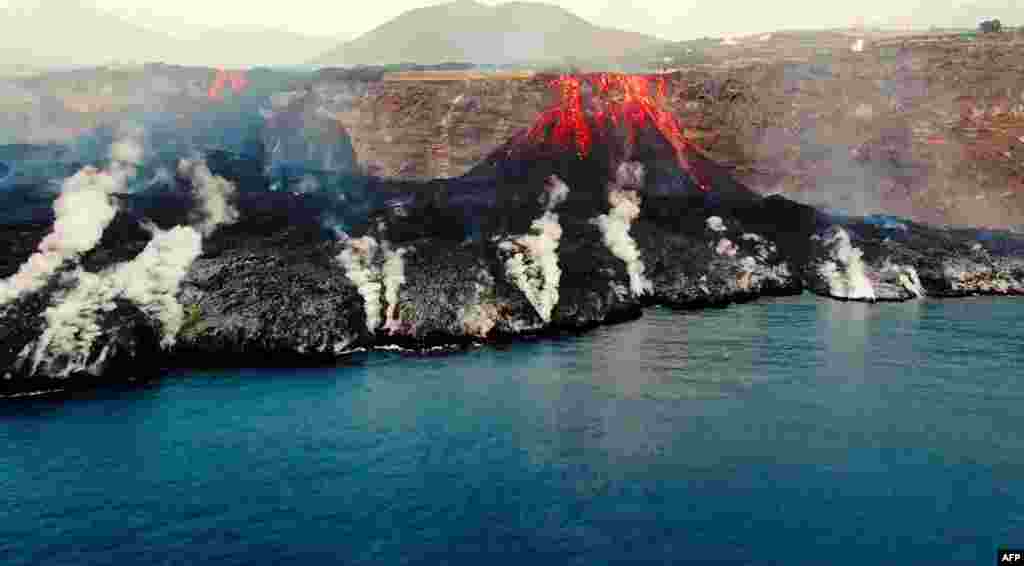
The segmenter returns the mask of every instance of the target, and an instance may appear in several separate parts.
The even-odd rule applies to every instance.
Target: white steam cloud
[[[202,235],[192,227],[178,226],[166,231],[150,226],[153,237],[142,252],[134,258],[100,274],[79,271],[76,275],[77,285],[43,313],[48,325],[34,348],[32,373],[36,372],[41,364],[48,364],[54,374],[65,377],[76,371],[83,371],[100,362],[104,356],[90,364],[89,359],[95,341],[102,333],[98,318],[101,312],[115,310],[117,299],[132,301],[147,315],[160,322],[163,347],[172,346],[184,322],[184,310],[177,300],[178,290],[191,265],[201,253]]]
[[[396,316],[400,288],[406,281],[405,275],[404,256],[410,251],[402,247],[392,251],[388,242],[378,243],[371,235],[358,238],[345,238],[346,248],[336,257],[346,270],[346,275],[353,283],[363,298],[367,329],[372,335],[381,325],[381,312],[386,304],[384,327],[390,334],[400,329],[400,322]],[[382,265],[378,266],[378,251],[383,258]]]
[[[403,256],[408,252],[403,248],[391,251],[385,242],[383,248],[385,259],[382,270],[385,297],[385,301],[387,305],[384,328],[390,333],[397,331],[401,327],[396,315],[400,287],[406,282],[404,260]]]
[[[631,225],[640,215],[641,196],[636,190],[626,190],[626,186],[637,187],[642,186],[644,174],[642,163],[624,163],[619,166],[616,176],[616,181],[609,188],[609,202],[611,209],[608,214],[598,216],[593,221],[601,230],[605,244],[614,255],[625,262],[630,281],[630,291],[635,296],[650,293],[654,287],[644,274],[645,267],[642,261],[639,247],[630,234]]]
[[[535,219],[531,224],[530,233],[511,240],[502,241],[498,248],[513,254],[505,262],[506,274],[526,296],[544,322],[550,322],[553,310],[558,303],[561,272],[558,262],[557,250],[562,234],[558,216],[552,211],[568,197],[569,188],[558,176],[552,175],[545,181],[546,209],[543,215]]]
[[[166,231],[151,226],[153,237],[141,253],[131,260],[118,266],[110,278],[122,296],[136,304],[149,316],[160,321],[163,333],[163,345],[167,347],[173,345],[176,337],[184,322],[184,309],[177,300],[178,290],[192,264],[202,254],[202,236],[196,229],[186,226],[177,226]]]
[[[552,312],[559,299],[559,286],[561,271],[558,262],[557,249],[562,233],[557,214],[548,211],[531,223],[531,233],[519,237],[514,240],[501,242],[500,248],[514,253],[505,263],[506,273],[524,293],[544,321],[550,322]]]
[[[178,170],[179,174],[190,179],[200,205],[199,214],[201,218],[198,227],[204,236],[209,236],[219,225],[235,223],[239,217],[239,211],[229,202],[236,192],[234,184],[220,176],[214,176],[203,159],[183,159],[179,161]]]
[[[881,270],[883,273],[894,274],[899,284],[908,292],[917,298],[925,297],[926,293],[916,270],[913,266],[906,265],[894,264],[887,260]]]
[[[55,303],[43,313],[48,325],[34,347],[32,373],[36,372],[41,364],[46,364],[53,375],[66,376],[77,371],[86,371],[102,362],[110,347],[106,346],[97,360],[89,361],[94,342],[102,333],[99,323],[99,313],[116,309],[116,299],[133,302],[145,315],[159,322],[163,348],[173,346],[184,323],[184,310],[177,298],[181,284],[195,260],[201,255],[203,238],[223,223],[236,221],[238,212],[226,202],[234,188],[231,183],[210,173],[205,163],[183,160],[178,170],[190,175],[199,194],[203,218],[199,227],[177,226],[166,231],[152,225],[145,226],[153,236],[145,248],[134,258],[97,274],[80,270],[75,274],[76,286],[56,299]]]
[[[863,252],[852,245],[849,235],[842,227],[836,227],[830,237],[824,240],[825,245],[830,247],[830,254],[831,260],[823,263],[818,270],[820,276],[828,283],[831,295],[840,298],[867,300],[875,301],[876,296],[872,285],[866,274],[865,266],[862,260]]]
[[[552,175],[547,178],[545,185],[545,189],[540,198],[540,203],[549,211],[560,205],[567,199],[570,192],[569,188],[561,179],[554,175]]]
[[[347,241],[346,247],[339,255],[337,259],[345,268],[347,277],[356,285],[359,294],[363,296],[367,331],[374,333],[380,324],[381,298],[382,285],[373,266],[373,260],[378,247],[377,241],[372,236],[364,236],[359,238],[352,238]]]
[[[715,249],[716,253],[719,255],[731,257],[735,257],[739,250],[735,243],[726,238],[721,238],[718,242]]]
[[[0,281],[0,308],[26,294],[38,291],[66,261],[72,260],[94,248],[115,216],[118,209],[111,195],[126,191],[127,184],[136,174],[135,165],[142,161],[142,148],[137,139],[139,131],[130,131],[131,135],[114,143],[110,148],[111,165],[106,171],[90,166],[84,167],[63,182],[61,192],[54,204],[55,221],[51,231],[37,247],[37,251],[11,277]]]

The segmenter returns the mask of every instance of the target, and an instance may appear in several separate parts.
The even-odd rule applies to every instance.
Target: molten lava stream
[[[236,94],[241,93],[248,85],[248,83],[245,71],[227,71],[222,69],[218,69],[214,82],[210,87],[208,93],[209,100],[222,100],[225,88],[230,84],[231,90]]]
[[[694,167],[686,157],[687,150],[702,154],[702,150],[687,139],[676,117],[660,107],[667,90],[665,77],[621,74],[617,73],[594,73],[579,75],[561,75],[547,82],[558,94],[558,100],[553,107],[543,111],[526,135],[534,143],[550,143],[566,147],[573,144],[581,158],[589,155],[595,136],[604,136],[608,122],[627,129],[627,152],[636,144],[636,132],[647,125],[655,127],[673,148],[679,165],[696,183],[701,190],[708,190],[709,184],[703,174]],[[589,105],[584,105],[583,92],[584,85],[589,85],[594,93]],[[657,87],[654,94],[650,88],[652,79]],[[598,127],[593,131],[589,122],[593,121]]]

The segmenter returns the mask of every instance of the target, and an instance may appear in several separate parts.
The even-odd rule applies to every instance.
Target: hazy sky
[[[902,25],[913,23],[917,27],[948,24],[958,5],[980,2],[976,0],[856,0],[852,2],[830,2],[819,0],[642,0],[549,0],[596,24],[643,32],[673,40],[686,39],[707,35],[714,36],[755,33],[780,29],[815,28],[848,26],[856,23]],[[285,2],[263,2],[251,0],[91,0],[99,7],[130,19],[145,11],[149,22],[166,18],[185,19],[213,26],[231,25],[273,27],[316,35],[353,36],[366,32],[409,9],[443,2],[432,0],[380,0],[376,1],[336,0],[289,0]],[[1019,10],[1024,20],[1024,0],[1021,8],[1014,8],[1018,0],[980,0],[985,5],[1011,6],[1010,10]],[[25,0],[0,0],[0,6],[12,1]],[[485,4],[496,4],[495,0],[484,0]]]

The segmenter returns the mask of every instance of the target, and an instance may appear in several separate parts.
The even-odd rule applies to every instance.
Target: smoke
[[[706,222],[707,228],[715,232],[722,232],[726,231],[726,227],[724,223],[722,218],[717,216],[712,216],[707,218]]]
[[[738,248],[734,242],[726,238],[721,238],[718,242],[715,249],[716,253],[723,256],[734,257],[738,254]]]
[[[351,238],[347,240],[346,247],[339,255],[337,259],[345,268],[347,277],[355,284],[359,293],[363,297],[367,331],[374,334],[380,323],[381,299],[382,285],[372,263],[378,246],[377,240],[370,236],[365,236],[358,238]]]
[[[916,270],[913,266],[906,265],[894,264],[887,260],[881,270],[884,273],[895,275],[897,281],[906,291],[918,298],[924,297],[926,293]]]
[[[829,285],[831,295],[839,298],[875,300],[876,296],[872,285],[866,274],[865,266],[862,260],[863,252],[859,249],[851,245],[849,234],[841,227],[835,227],[831,237],[824,240],[825,245],[830,247],[830,254],[831,260],[823,263],[819,268],[818,272]]]
[[[475,302],[464,307],[461,313],[460,318],[464,332],[470,335],[482,338],[486,338],[497,324],[500,313],[497,306],[491,303],[483,303]],[[484,290],[478,283],[478,289],[477,290],[478,294]]]
[[[122,124],[118,129],[118,139],[111,145],[109,154],[114,167],[136,167],[142,164],[145,152],[143,140],[145,132],[141,127],[133,124]]]
[[[389,249],[386,241],[383,248],[385,258],[382,270],[382,274],[385,296],[385,301],[387,305],[384,328],[391,334],[400,328],[400,324],[395,315],[396,313],[400,287],[406,282],[404,261],[403,256],[409,251],[404,248],[399,248],[393,251]]]
[[[177,300],[178,290],[192,264],[202,254],[202,236],[196,229],[186,226],[178,226],[166,231],[151,225],[153,237],[141,253],[131,260],[118,266],[111,276],[111,283],[118,291],[118,295],[133,302],[145,313],[160,322],[163,334],[163,346],[172,346],[184,320],[184,310]]]
[[[405,248],[391,249],[387,240],[380,244],[372,237],[349,238],[346,234],[342,233],[345,249],[336,257],[345,269],[347,277],[355,284],[359,293],[363,297],[367,329],[372,335],[381,325],[381,308],[386,305],[384,328],[390,333],[397,331],[400,327],[396,314],[400,287],[406,282],[404,261],[403,257],[410,251]],[[378,250],[383,257],[382,265],[378,268]],[[382,303],[382,291],[384,296],[384,303]]]
[[[544,192],[539,199],[540,203],[549,211],[561,204],[567,199],[570,191],[568,186],[559,178],[555,175],[551,175],[546,179]]]
[[[135,165],[142,161],[142,146],[138,141],[139,131],[133,130],[127,137],[116,142],[110,147],[111,166],[105,171],[87,165],[62,182],[61,192],[53,205],[55,220],[51,231],[38,245],[37,250],[11,277],[0,281],[0,308],[28,293],[38,291],[63,264],[93,249],[99,242],[104,232],[116,215],[117,207],[111,195],[126,191],[127,184],[136,174]]]
[[[147,226],[154,236],[141,253],[134,258],[99,274],[79,270],[75,275],[78,284],[70,291],[56,298],[54,304],[45,310],[46,328],[36,344],[33,360],[33,374],[44,361],[51,368],[61,368],[55,374],[65,377],[76,371],[87,370],[94,342],[103,333],[99,323],[99,313],[114,310],[118,299],[131,301],[149,317],[159,322],[162,334],[162,346],[171,347],[184,322],[184,308],[176,301],[180,285],[192,264],[201,253],[202,236],[192,227],[180,226],[164,231],[154,226]]]
[[[639,162],[624,162],[617,167],[616,171],[615,186],[622,188],[631,188],[639,190],[643,188],[645,177],[645,168],[643,164]]]
[[[172,347],[184,322],[184,309],[177,299],[181,284],[195,260],[201,255],[203,238],[223,223],[237,221],[238,212],[226,202],[235,187],[223,178],[213,176],[203,161],[181,160],[178,171],[190,177],[199,196],[203,219],[198,227],[178,226],[165,231],[150,223],[145,226],[153,236],[144,249],[134,258],[97,274],[77,270],[75,274],[76,286],[69,292],[55,298],[55,302],[43,313],[47,323],[45,331],[37,341],[33,358],[33,374],[44,361],[58,375],[66,376],[89,368],[93,344],[103,331],[99,326],[99,313],[116,309],[116,299],[133,302],[146,316],[159,322],[162,336],[161,346]],[[82,236],[76,240],[93,247],[103,232],[89,224],[88,241]],[[118,150],[120,157],[132,157],[131,146],[121,146]],[[114,212],[109,210],[103,218],[108,225]],[[109,349],[109,344],[98,361],[92,360],[91,365],[99,364]],[[82,215],[94,220],[93,215]]]
[[[34,350],[31,373],[35,373],[44,360],[51,369],[60,361],[64,362],[60,371],[52,372],[59,377],[67,377],[73,372],[87,369],[93,342],[103,333],[97,318],[99,311],[110,311],[116,308],[111,287],[103,276],[79,270],[75,275],[78,285],[43,313],[48,325],[37,342]]]
[[[624,189],[623,186],[637,186],[642,184],[644,173],[641,164],[623,163],[618,169],[615,182],[609,186],[609,202],[611,209],[608,214],[601,215],[592,220],[601,230],[605,244],[614,255],[625,262],[630,281],[630,290],[635,297],[651,292],[654,286],[644,275],[645,269],[637,243],[629,233],[631,225],[640,215],[641,197],[637,191]]]
[[[200,207],[199,215],[200,219],[198,228],[204,236],[209,236],[219,225],[235,223],[239,217],[239,212],[229,201],[237,191],[234,184],[222,177],[213,175],[203,159],[183,159],[179,161],[178,170],[179,175],[189,178],[195,191]]]
[[[308,174],[303,176],[303,177],[295,188],[293,192],[297,194],[301,194],[314,193],[319,191],[321,187],[317,178],[310,174]]]
[[[477,279],[474,283],[473,295],[464,302],[460,310],[459,320],[465,333],[485,339],[496,326],[501,315],[497,306],[493,301],[493,293],[494,279],[488,271],[482,269],[477,271]]]
[[[513,254],[505,262],[506,274],[526,296],[544,322],[550,322],[552,313],[559,300],[559,287],[561,272],[558,262],[557,250],[562,234],[562,230],[558,216],[553,209],[567,198],[569,191],[568,186],[556,176],[552,175],[545,181],[546,209],[543,215],[535,219],[531,224],[530,233],[514,239],[501,242],[499,248]]]

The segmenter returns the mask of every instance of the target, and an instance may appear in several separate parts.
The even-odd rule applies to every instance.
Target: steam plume
[[[200,218],[198,229],[205,236],[209,236],[219,225],[235,223],[239,217],[238,211],[229,201],[237,191],[234,184],[222,177],[213,175],[203,159],[181,159],[179,163],[178,170],[179,174],[190,179],[199,202],[200,208],[199,214]]]
[[[114,310],[118,299],[132,302],[149,317],[159,322],[163,347],[172,347],[184,322],[184,310],[177,298],[181,284],[195,260],[201,255],[203,238],[225,222],[232,222],[238,218],[238,212],[226,202],[234,187],[231,183],[210,173],[204,162],[183,160],[178,169],[191,177],[200,197],[203,218],[199,227],[179,226],[165,231],[153,225],[145,225],[153,236],[141,253],[134,258],[99,274],[77,271],[76,276],[77,284],[72,290],[57,298],[55,304],[45,311],[46,329],[36,344],[33,360],[33,374],[44,361],[58,375],[66,376],[89,368],[93,344],[102,332],[98,321],[100,312]],[[108,344],[100,360],[110,348]]]
[[[33,358],[33,374],[44,361],[51,369],[60,368],[54,373],[65,377],[76,371],[87,370],[94,342],[102,333],[99,323],[99,313],[116,309],[115,299],[133,301],[146,315],[160,322],[163,347],[172,346],[184,321],[184,311],[176,298],[181,283],[195,259],[201,254],[202,235],[191,227],[180,226],[165,231],[150,225],[153,237],[141,253],[131,260],[99,274],[80,271],[76,274],[77,284],[71,291],[66,293],[43,313],[48,326],[37,342]]]
[[[739,251],[734,242],[726,238],[721,238],[718,242],[715,249],[716,253],[719,255],[731,257],[735,257]]]
[[[101,311],[110,311],[116,308],[111,287],[101,275],[80,270],[75,275],[78,285],[44,312],[47,324],[34,349],[31,373],[35,373],[44,360],[53,370],[56,363],[63,361],[63,365],[54,374],[59,377],[66,377],[74,372],[88,369],[93,342],[103,333],[96,316]]]
[[[142,148],[134,137],[128,137],[113,144],[109,152],[113,162],[108,170],[100,170],[91,166],[84,167],[63,182],[61,193],[54,203],[55,221],[51,231],[38,246],[36,251],[11,277],[0,281],[0,308],[26,294],[38,291],[65,262],[91,250],[99,243],[103,233],[116,215],[117,209],[111,195],[125,190],[128,181],[136,175],[135,165],[142,160]],[[130,133],[137,137],[137,132]]]
[[[722,218],[718,216],[712,216],[707,218],[706,222],[707,228],[715,232],[723,232],[727,229]]]
[[[337,258],[346,270],[346,275],[356,286],[359,293],[363,297],[367,330],[373,334],[381,325],[381,310],[386,304],[384,328],[390,333],[397,331],[401,327],[396,315],[400,286],[406,282],[403,256],[410,251],[405,248],[391,249],[387,240],[379,244],[372,236],[364,236],[360,238],[349,238],[347,234],[343,234],[346,247]],[[382,265],[378,267],[378,250],[383,257]],[[384,295],[384,303],[381,302],[382,291]]]
[[[894,264],[887,260],[885,264],[882,268],[883,272],[895,274],[898,282],[906,291],[918,298],[924,297],[926,293],[916,270],[913,266]]]
[[[546,210],[550,211],[564,202],[568,197],[570,190],[568,186],[559,178],[554,175],[550,175],[546,181],[545,186],[545,190],[540,199],[542,205],[544,205]]]
[[[359,238],[351,238],[346,241],[346,248],[338,255],[338,260],[345,268],[347,277],[356,285],[359,294],[363,296],[367,330],[373,334],[380,325],[381,299],[382,285],[379,274],[374,268],[373,261],[379,246],[376,240],[370,236],[364,236]]]
[[[626,190],[623,186],[637,186],[642,183],[643,169],[641,164],[623,163],[618,169],[615,182],[609,188],[609,202],[611,209],[608,214],[598,216],[593,221],[602,232],[605,244],[614,255],[625,262],[630,281],[630,288],[633,295],[638,296],[651,292],[653,285],[644,275],[645,267],[642,261],[638,245],[629,233],[631,225],[640,215],[641,198],[637,190]]]
[[[837,298],[875,300],[876,296],[872,285],[866,274],[864,264],[862,260],[863,252],[859,249],[851,245],[849,234],[841,227],[836,227],[832,235],[824,241],[825,245],[830,247],[830,254],[831,260],[823,263],[819,269],[819,273],[829,285],[830,293]]]
[[[192,227],[180,226],[164,231],[154,226],[150,228],[154,236],[141,253],[130,261],[119,265],[111,276],[111,282],[118,290],[118,294],[138,305],[146,314],[160,321],[163,335],[163,343],[165,347],[173,345],[184,320],[184,310],[177,300],[178,291],[193,262],[202,254],[202,235]]]
[[[552,210],[568,197],[569,187],[554,174],[547,179],[545,188],[546,198],[546,209],[543,215],[535,219],[531,224],[530,232],[513,240],[503,241],[498,248],[513,253],[505,262],[506,273],[524,293],[544,322],[550,322],[552,313],[559,300],[559,287],[561,272],[558,262],[557,250],[562,233],[558,216]]]
[[[406,282],[403,256],[408,252],[404,247],[391,251],[385,241],[383,248],[385,259],[382,270],[383,282],[385,294],[385,301],[387,305],[384,328],[390,333],[397,331],[400,325],[395,315],[397,308],[400,287]]]

